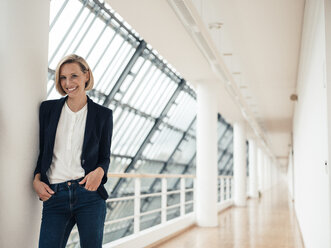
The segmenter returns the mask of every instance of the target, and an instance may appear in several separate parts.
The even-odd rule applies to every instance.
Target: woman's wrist
[[[40,177],[41,177],[40,173],[37,173],[34,178],[34,183],[36,181],[40,181]]]
[[[97,172],[102,178],[104,175],[104,171],[102,167],[97,167],[95,171],[97,171]]]

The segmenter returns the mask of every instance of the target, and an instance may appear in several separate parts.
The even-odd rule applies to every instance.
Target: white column
[[[270,189],[271,185],[270,183],[271,169],[271,160],[269,156],[267,156],[267,172],[266,170],[267,175],[266,180],[267,178],[267,189]]]
[[[264,165],[264,190],[265,192],[268,188],[268,165],[269,167],[268,160],[268,156],[269,155],[265,154],[264,159],[265,160]]]
[[[271,159],[268,155],[268,159],[267,162],[268,160],[267,173],[267,186],[269,190],[271,187],[271,168],[272,166]]]
[[[266,191],[267,187],[267,156],[265,152],[263,152],[263,163],[262,170],[263,174],[262,172],[263,176],[262,174],[263,177],[262,182],[263,182],[262,185],[262,190],[263,192]]]
[[[277,181],[277,163],[275,159],[273,166],[273,186],[275,186]]]
[[[261,194],[262,193],[263,185],[263,152],[260,147],[259,149],[258,147],[257,152],[257,161],[258,177],[258,190]]]
[[[275,186],[274,185],[275,173],[275,163],[274,159],[272,159],[271,166],[271,187]]]
[[[254,198],[258,197],[258,186],[257,167],[257,149],[255,140],[251,139],[249,141],[249,193],[250,197]]]
[[[271,165],[272,167],[271,163],[271,159],[268,155],[267,159],[268,163],[267,170],[267,188],[270,189],[271,185]]]
[[[234,204],[237,206],[246,206],[246,151],[245,136],[245,132],[243,123],[238,122],[234,124],[234,135],[233,133],[234,139],[233,154],[234,164],[233,168],[234,182],[234,191],[233,189],[234,197]]]
[[[271,175],[271,187],[275,186],[274,185],[275,173],[275,164],[274,160],[272,160]]]
[[[33,175],[39,150],[39,127],[38,114],[40,102],[45,99],[46,93],[49,10],[50,1],[40,0],[0,0],[0,28],[1,32],[0,45],[0,73],[1,77],[0,84],[1,89],[0,104],[1,119],[0,124],[0,225],[0,247],[38,247],[39,232],[41,217],[41,203],[32,188]]]
[[[216,91],[217,92],[212,84],[206,84],[197,84],[197,145],[196,184],[196,218],[198,226],[209,227],[218,226],[217,209],[217,178],[218,174],[217,167],[217,99]]]

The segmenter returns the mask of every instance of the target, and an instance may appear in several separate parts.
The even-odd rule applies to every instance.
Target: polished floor
[[[267,191],[262,195],[261,199],[249,199],[247,202],[247,207],[232,207],[220,213],[219,217],[219,227],[215,228],[207,228],[195,227],[191,228],[177,236],[161,244],[153,247],[164,248],[214,248],[218,247],[225,248],[304,248],[299,229],[294,212],[293,205],[289,200],[286,186],[278,185]]]

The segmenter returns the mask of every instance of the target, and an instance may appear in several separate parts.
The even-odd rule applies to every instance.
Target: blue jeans
[[[55,193],[47,200],[43,202],[42,220],[41,225],[39,243],[39,248],[63,248],[65,247],[72,228],[77,222],[81,248],[101,248],[102,244],[104,225],[106,213],[106,201],[101,197],[97,191],[89,191],[85,189],[85,185],[80,185],[77,183],[83,179],[78,179],[56,184],[51,184],[51,188]]]

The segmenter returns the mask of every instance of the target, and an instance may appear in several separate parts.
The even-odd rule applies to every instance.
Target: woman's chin
[[[67,95],[69,98],[76,99],[81,98],[85,96],[84,94],[78,94],[78,92],[72,92],[70,93],[71,92],[67,93]]]
[[[67,93],[67,96],[70,98],[75,98],[76,96],[76,94],[71,93]]]

